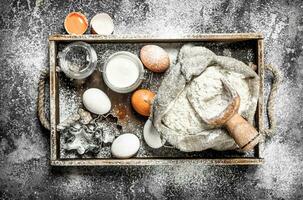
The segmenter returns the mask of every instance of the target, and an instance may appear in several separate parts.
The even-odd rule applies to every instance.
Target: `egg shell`
[[[84,15],[80,12],[72,12],[68,14],[65,19],[64,24],[65,29],[69,34],[74,35],[81,35],[86,32],[86,31],[88,27],[88,21],[85,15]]]
[[[111,148],[111,152],[114,157],[119,158],[129,158],[135,155],[138,151],[140,146],[140,142],[137,136],[133,134],[129,133],[125,133],[116,138],[113,142]]]
[[[143,134],[145,142],[146,142],[149,147],[157,149],[163,146],[162,141],[160,135],[153,125],[151,120],[147,120],[144,126]]]
[[[112,18],[106,13],[99,13],[94,16],[91,21],[92,33],[103,35],[109,35],[113,32],[114,28],[114,26]]]
[[[110,111],[111,107],[111,102],[107,95],[101,90],[96,88],[90,88],[84,92],[82,99],[83,99],[83,103],[86,109],[91,112],[95,114],[101,115],[106,113]]]

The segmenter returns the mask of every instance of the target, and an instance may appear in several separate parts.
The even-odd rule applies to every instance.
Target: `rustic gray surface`
[[[15,0],[11,1],[5,0],[0,3],[1,16],[0,21],[1,38],[0,55],[0,92],[0,196],[4,199],[45,199],[49,198],[62,199],[100,198],[107,199],[121,198],[128,199],[163,199],[167,198],[218,199],[303,199],[303,133],[302,107],[303,73],[303,5],[302,1],[255,1],[250,3],[242,1],[176,1],[160,2],[156,0],[144,1],[84,1]],[[91,18],[95,13],[104,11],[113,16],[115,24],[115,34],[129,34],[178,35],[195,33],[232,32],[263,32],[265,36],[266,51],[265,53],[266,63],[272,63],[282,70],[285,80],[279,92],[277,103],[278,129],[277,135],[267,141],[265,152],[265,164],[261,166],[242,167],[202,166],[190,166],[186,165],[170,167],[163,166],[143,167],[109,167],[87,168],[51,168],[48,163],[49,153],[49,141],[48,132],[41,128],[36,115],[37,84],[40,68],[48,65],[47,50],[47,36],[54,33],[64,33],[62,22],[67,13],[78,9]],[[269,75],[265,82],[268,89],[271,79]]]

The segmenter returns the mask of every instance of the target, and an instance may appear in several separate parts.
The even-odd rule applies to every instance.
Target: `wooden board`
[[[51,144],[51,157],[50,161],[51,165],[60,166],[93,166],[116,165],[165,165],[188,164],[228,165],[254,165],[263,163],[262,149],[264,137],[261,142],[255,149],[253,156],[247,157],[233,157],[228,154],[230,156],[210,157],[205,157],[204,154],[200,154],[190,157],[186,154],[179,156],[170,157],[170,155],[162,156],[156,156],[150,155],[143,157],[136,157],[129,159],[97,158],[93,159],[73,158],[61,158],[60,153],[60,136],[56,129],[56,127],[60,120],[59,117],[60,106],[59,99],[59,72],[56,72],[57,62],[57,53],[59,45],[76,41],[82,41],[95,44],[118,43],[118,44],[123,43],[133,44],[142,43],[164,43],[162,44],[178,43],[182,44],[190,42],[213,43],[228,43],[243,43],[243,45],[249,44],[256,55],[255,63],[258,67],[257,72],[260,77],[260,95],[257,108],[256,117],[256,125],[259,132],[263,127],[263,116],[264,112],[263,105],[264,68],[264,50],[263,35],[260,33],[238,33],[234,34],[209,34],[182,36],[170,37],[127,36],[116,36],[84,35],[80,36],[62,35],[53,35],[49,37],[50,80],[50,100]],[[218,154],[210,154],[214,155]]]

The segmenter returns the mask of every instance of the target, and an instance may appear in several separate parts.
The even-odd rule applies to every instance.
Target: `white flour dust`
[[[71,196],[88,193],[92,185],[92,182],[86,177],[80,174],[73,170],[72,173],[67,176],[66,179],[65,178],[61,184],[60,182],[60,189],[64,197],[65,196],[67,198],[71,197]]]
[[[25,135],[22,135],[21,138],[15,140],[15,144],[17,147],[17,149],[8,155],[8,162],[16,163],[20,163],[28,161],[34,159],[38,159],[45,156],[45,151],[43,147],[44,144],[42,143],[34,143],[28,139],[27,139]]]
[[[227,5],[224,1],[164,1],[148,0],[138,6],[135,1],[120,1],[115,10],[105,2],[89,0],[84,3],[79,1],[69,1],[59,8],[57,3],[46,0],[26,1],[17,1],[10,2],[0,8],[4,15],[4,23],[1,29],[2,42],[1,47],[1,61],[8,71],[0,74],[3,85],[0,86],[5,93],[0,99],[11,99],[11,101],[1,101],[1,125],[11,128],[6,134],[13,138],[12,141],[1,136],[0,144],[8,147],[12,142],[15,146],[5,160],[11,160],[4,165],[1,158],[1,181],[6,183],[11,182],[14,187],[19,183],[18,188],[24,196],[32,194],[35,187],[39,189],[39,184],[46,183],[53,189],[60,190],[65,193],[64,197],[71,198],[86,191],[91,194],[92,179],[81,174],[71,175],[65,180],[59,175],[49,178],[48,160],[43,157],[47,155],[45,148],[48,141],[42,137],[41,129],[37,125],[36,114],[36,102],[39,71],[42,67],[48,66],[47,55],[47,35],[58,32],[63,34],[61,21],[69,11],[82,10],[92,16],[95,12],[106,11],[113,16],[115,27],[114,34],[142,34],[168,36],[199,33],[238,32],[263,32],[265,39],[265,62],[270,63],[282,70],[284,75],[293,80],[284,82],[278,95],[276,116],[278,120],[278,128],[277,135],[267,142],[264,154],[265,158],[265,164],[253,169],[246,167],[235,169],[243,169],[241,174],[232,167],[182,166],[165,167],[157,166],[142,169],[146,175],[142,178],[136,174],[132,176],[132,182],[119,177],[114,181],[110,178],[116,174],[108,175],[107,180],[109,185],[116,181],[121,185],[127,187],[129,182],[134,185],[133,190],[138,192],[137,188],[143,184],[141,193],[147,193],[154,194],[155,198],[162,199],[169,195],[187,198],[198,198],[202,195],[215,198],[222,198],[237,194],[247,195],[256,193],[242,193],[248,188],[269,196],[260,198],[278,199],[289,199],[296,193],[295,189],[302,188],[302,142],[302,129],[298,112],[302,110],[300,106],[302,86],[299,82],[302,78],[302,55],[297,59],[295,44],[303,30],[302,25],[298,25],[302,17],[302,4],[296,5],[291,3],[258,1],[251,2],[229,1]],[[68,106],[74,101],[67,97],[61,97],[65,110],[74,110]],[[122,188],[112,187],[113,191],[123,195]],[[288,70],[293,69],[293,64],[300,67],[291,74]],[[105,186],[100,184],[96,181],[95,187],[101,190]],[[15,117],[22,116],[24,121],[20,122]],[[28,140],[28,136],[35,138],[34,143]],[[171,189],[178,190],[175,194],[170,193]],[[7,147],[0,155],[6,155]],[[6,10],[11,10],[11,14],[5,14]],[[269,85],[266,78],[267,94]],[[254,196],[243,196],[249,198],[257,198]],[[225,56],[230,53],[225,51]],[[240,12],[243,7],[244,11]]]

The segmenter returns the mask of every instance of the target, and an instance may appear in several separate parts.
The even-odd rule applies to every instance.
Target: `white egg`
[[[144,126],[143,134],[145,142],[148,143],[146,144],[152,148],[159,148],[163,146],[162,141],[160,135],[153,125],[151,121],[152,120],[147,120]]]
[[[86,109],[91,112],[97,114],[101,115],[106,113],[110,111],[111,107],[111,103],[109,98],[108,97],[104,92],[99,89],[95,88],[91,88],[87,90],[86,90],[83,95],[83,103]]]
[[[125,133],[116,138],[113,142],[111,148],[112,155],[117,158],[129,158],[135,155],[139,149],[140,145],[140,142],[137,136],[133,134],[129,133]]]

